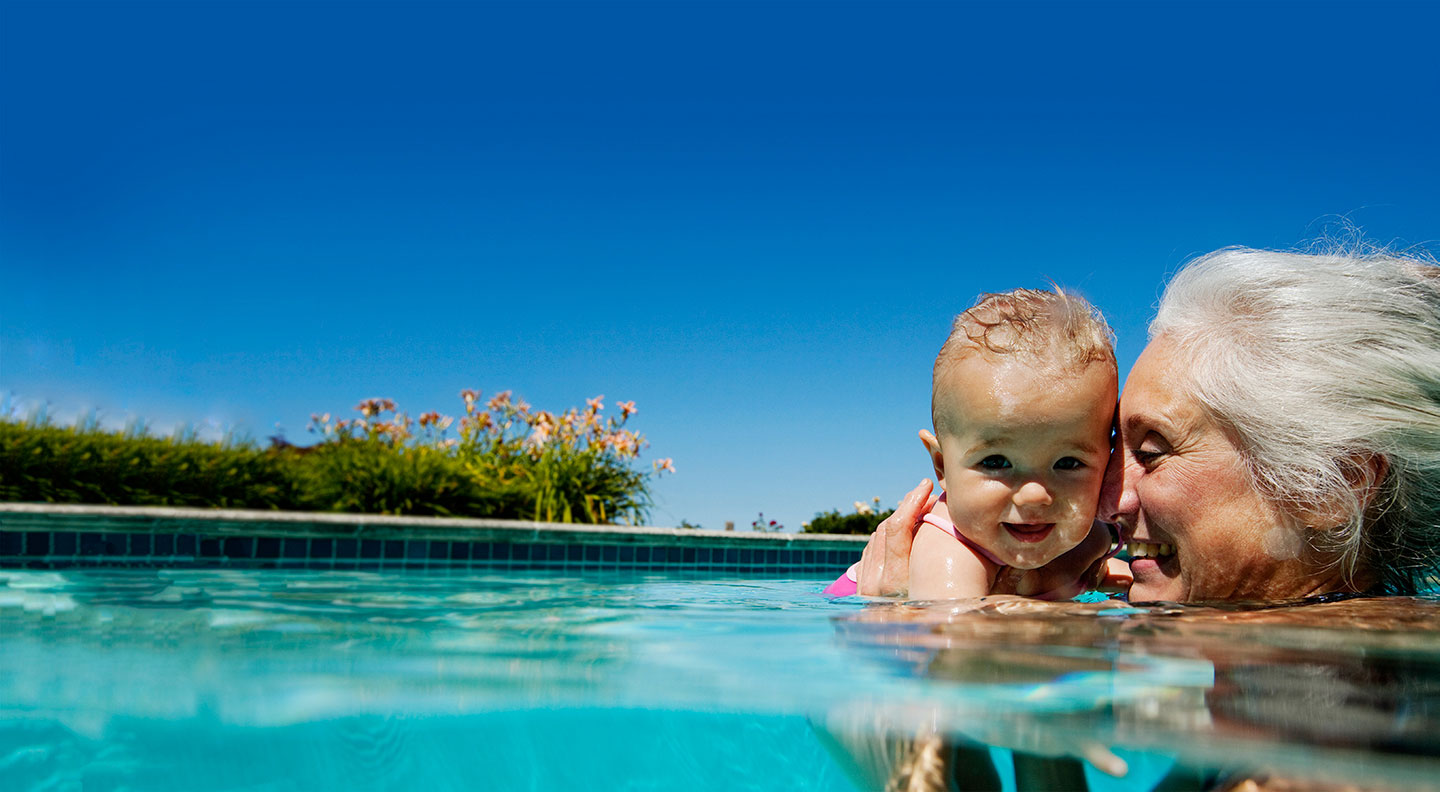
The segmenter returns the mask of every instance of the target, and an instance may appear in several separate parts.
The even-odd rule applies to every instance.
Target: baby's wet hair
[[[1114,334],[1099,310],[1083,297],[1054,285],[1051,290],[1019,289],[1007,292],[982,294],[971,307],[954,318],[951,331],[934,362],[932,385],[932,416],[937,431],[941,430],[938,391],[952,365],[972,355],[1004,356],[1019,355],[1033,358],[1038,364],[1053,366],[1063,371],[1082,369],[1095,362],[1115,367]]]

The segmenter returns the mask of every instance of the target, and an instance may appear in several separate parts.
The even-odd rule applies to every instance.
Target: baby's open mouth
[[[1030,543],[1042,541],[1048,536],[1055,526],[1055,523],[1017,523],[1001,522],[1002,525],[1010,535],[1020,542]]]

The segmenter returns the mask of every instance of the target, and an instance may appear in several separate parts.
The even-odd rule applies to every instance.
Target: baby
[[[940,500],[949,519],[938,508],[927,514],[914,539],[910,559],[910,595],[914,600],[986,596],[992,592],[1004,567],[1026,570],[1042,567],[1080,543],[1091,531],[1110,448],[1110,434],[1119,387],[1111,331],[1095,307],[1074,294],[1023,289],[985,296],[958,317],[934,364],[932,391],[933,432],[919,432],[944,493]],[[831,596],[854,594],[857,565],[825,590]]]

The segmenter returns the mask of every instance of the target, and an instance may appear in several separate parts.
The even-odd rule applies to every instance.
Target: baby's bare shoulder
[[[992,572],[977,554],[946,531],[926,522],[921,526],[913,541],[910,559],[911,584],[910,595],[913,599],[945,599],[982,596],[990,593]]]

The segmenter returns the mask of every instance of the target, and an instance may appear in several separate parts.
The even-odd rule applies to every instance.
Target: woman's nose
[[[1053,498],[1047,488],[1038,481],[1030,481],[1023,484],[1014,496],[1014,502],[1017,506],[1026,507],[1043,507],[1051,505]]]
[[[1102,521],[1112,523],[1121,523],[1134,516],[1138,509],[1138,501],[1133,484],[1133,478],[1127,470],[1124,449],[1115,449],[1108,462],[1103,480],[1097,512],[1097,518]]]

